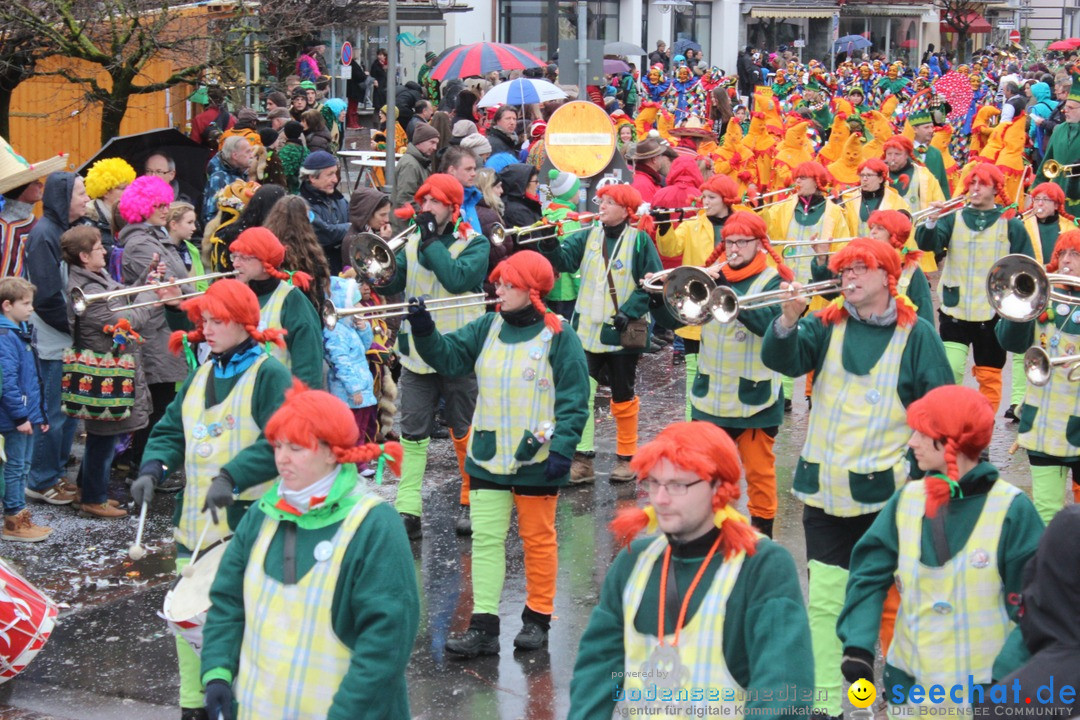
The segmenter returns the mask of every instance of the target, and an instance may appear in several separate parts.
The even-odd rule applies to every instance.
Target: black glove
[[[413,297],[408,299],[407,320],[409,321],[412,334],[417,337],[426,337],[431,335],[435,330],[435,324],[430,312],[426,309],[426,304],[423,298],[417,298]]]
[[[414,220],[419,231],[420,235],[420,244],[422,249],[430,241],[435,239],[438,235],[438,230],[436,220],[433,214],[429,212],[423,212],[414,216]]]
[[[213,720],[219,720],[219,715],[226,720],[233,720],[233,692],[230,684],[222,679],[213,679],[205,687],[204,703],[208,716]]]
[[[545,473],[546,480],[550,482],[557,481],[570,471],[572,460],[563,455],[555,452],[551,452],[548,458]]]
[[[558,234],[551,234],[553,235],[546,236],[536,244],[539,251],[544,252],[552,253],[558,250],[559,246]]]
[[[624,312],[620,311],[613,316],[611,324],[614,326],[615,330],[621,333],[625,331],[631,319]]]
[[[841,671],[844,677],[848,682],[853,683],[861,679],[865,679],[872,683],[874,682],[874,675],[873,658],[868,652],[859,648],[846,648],[842,658]]]
[[[233,505],[235,500],[233,490],[234,482],[225,474],[218,474],[212,481],[204,502],[203,511],[209,510],[214,523],[218,522],[217,509],[225,508]]]

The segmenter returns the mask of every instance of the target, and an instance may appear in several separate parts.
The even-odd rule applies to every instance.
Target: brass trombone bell
[[[759,309],[784,303],[796,297],[810,297],[834,293],[853,288],[852,284],[842,287],[839,277],[830,280],[804,285],[793,297],[790,289],[774,290],[740,296],[728,286],[719,286],[714,290],[712,317],[721,323],[729,323],[735,320],[741,311]]]
[[[1029,382],[1033,385],[1041,387],[1049,383],[1054,368],[1064,368],[1068,370],[1067,379],[1073,382],[1080,381],[1080,354],[1069,355],[1051,358],[1046,350],[1039,346],[1035,346],[1028,349],[1023,357],[1025,374]]]
[[[1042,265],[1032,258],[1021,254],[1009,254],[994,263],[987,275],[986,290],[989,303],[1001,317],[1014,322],[1028,322],[1038,317],[1051,302],[1077,303],[1077,298],[1053,288],[1054,284],[1067,285],[1080,288],[1080,278],[1062,274],[1048,274]]]
[[[374,320],[401,317],[405,317],[408,313],[409,302],[405,302],[372,306],[359,306],[343,309],[339,309],[329,300],[323,312],[323,321],[326,328],[330,330],[334,329],[341,317],[358,316],[366,320]],[[456,296],[430,299],[424,298],[426,309],[431,312],[486,305],[498,301],[492,300],[487,300],[485,293],[474,293]]]
[[[662,292],[665,308],[684,325],[697,326],[707,323],[712,317],[712,297],[717,284],[704,269],[694,266],[683,266],[656,273],[647,280],[643,280],[641,284],[646,291],[652,293]]]
[[[417,228],[410,226],[388,240],[384,239],[373,233],[361,233],[353,242],[351,253],[351,261],[359,276],[375,285],[386,285],[392,280],[397,271],[396,254],[408,241]]]
[[[1042,166],[1042,173],[1048,180],[1053,180],[1060,176],[1067,178],[1071,178],[1080,177],[1080,163],[1062,164],[1055,160],[1051,159],[1046,161]]]
[[[78,317],[84,314],[91,303],[103,300],[108,302],[116,298],[121,298],[163,288],[179,286],[218,279],[236,277],[237,271],[214,273],[180,279],[162,283],[152,283],[109,291],[99,293],[87,294],[77,287],[72,289],[70,294],[74,313]],[[164,301],[156,300],[136,304],[117,307],[110,306],[110,310],[117,311],[154,305]],[[180,295],[181,299],[199,295],[203,293],[191,293]]]

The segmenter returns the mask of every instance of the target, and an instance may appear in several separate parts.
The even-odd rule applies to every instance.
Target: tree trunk
[[[19,84],[33,73],[34,67],[34,61],[28,54],[19,53],[7,57],[2,64],[4,71],[0,73],[0,137],[10,138],[10,104],[13,93]]]
[[[110,93],[104,100],[102,104],[101,135],[101,141],[102,145],[120,134],[120,127],[128,108],[132,79],[123,74],[118,77],[115,74],[112,78],[112,88]]]
[[[10,89],[0,82],[0,137],[6,138],[10,138],[10,104],[14,88]]]

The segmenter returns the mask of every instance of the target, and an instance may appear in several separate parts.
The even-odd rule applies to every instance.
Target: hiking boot
[[[404,513],[400,513],[409,540],[419,540],[422,536],[422,529],[421,518],[418,516]]]
[[[73,493],[74,497],[70,507],[77,510],[81,509],[82,502],[81,501],[81,487],[75,486]],[[115,508],[121,507],[121,503],[117,500],[113,499],[108,499],[107,504]]]
[[[520,650],[530,651],[539,649],[547,644],[548,636],[548,630],[539,623],[529,621],[525,621],[521,630],[514,639],[514,647]]]
[[[89,503],[82,503],[80,509],[81,514],[91,517],[110,519],[125,517],[128,515],[127,511],[106,502],[97,504]]]
[[[570,474],[570,480],[571,484],[578,484],[591,483],[595,481],[595,473],[593,463],[593,458],[577,451],[573,456]]]
[[[460,507],[455,529],[457,535],[464,536],[468,536],[472,534],[471,518],[470,511],[470,506],[466,505],[461,505]]]
[[[182,713],[181,720],[209,720],[209,717],[205,708],[181,708]]]
[[[39,491],[34,490],[29,487],[25,488],[25,497],[55,505],[70,505],[74,499],[74,494],[66,491],[61,488],[60,482],[58,482],[45,490]]]
[[[484,655],[499,655],[499,633],[491,633],[476,627],[470,627],[464,634],[458,637],[453,637],[447,640],[445,648],[450,653],[466,658],[472,658]]]
[[[632,481],[636,479],[636,474],[630,467],[631,458],[627,457],[617,456],[616,463],[611,472],[609,478],[610,482],[617,483],[624,483]]]
[[[29,510],[25,508],[15,515],[5,515],[3,530],[0,539],[21,542],[39,542],[45,540],[52,532],[51,528],[35,525],[31,520]]]
[[[1017,405],[1012,403],[1004,413],[1003,417],[1013,422],[1019,422],[1019,418],[1016,414]]]

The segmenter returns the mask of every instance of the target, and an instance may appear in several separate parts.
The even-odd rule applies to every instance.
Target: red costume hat
[[[860,261],[872,270],[885,269],[890,295],[896,300],[897,324],[901,326],[911,326],[918,320],[914,309],[906,300],[898,295],[897,283],[901,270],[899,255],[890,244],[867,237],[860,237],[851,241],[843,248],[832,256],[829,262],[829,269],[838,276],[841,270],[847,268]],[[848,316],[842,296],[818,312],[818,316],[825,325],[836,324]]]
[[[505,282],[519,288],[528,290],[532,305],[543,315],[545,324],[553,333],[560,333],[562,329],[560,316],[548,310],[542,299],[550,292],[554,284],[554,273],[551,263],[538,252],[530,250],[520,250],[498,264],[488,277],[492,283]]]
[[[253,256],[262,262],[264,270],[272,277],[286,281],[306,291],[311,284],[312,276],[304,272],[291,273],[279,269],[285,258],[285,248],[276,236],[270,231],[263,227],[253,227],[245,230],[229,245],[229,252]]]
[[[912,223],[910,217],[904,212],[897,210],[875,210],[870,215],[867,221],[868,227],[881,226],[889,233],[889,243],[901,254],[902,268],[919,261],[922,252],[908,250],[906,246],[912,230]]]
[[[203,332],[204,312],[217,320],[234,322],[243,326],[252,339],[259,343],[273,342],[282,348],[286,347],[283,338],[286,333],[284,329],[269,328],[261,331],[257,328],[260,322],[260,309],[256,295],[246,284],[234,279],[223,279],[212,283],[204,294],[184,301],[181,306],[197,329],[190,331],[177,330],[170,336],[169,346],[171,351],[178,356],[182,351],[185,337],[190,343],[206,341]]]
[[[993,186],[995,190],[995,197],[1004,204],[1008,204],[1008,199],[1004,197],[1005,187],[1005,179],[1003,174],[996,166],[989,163],[979,163],[971,171],[963,180],[960,195],[967,194],[970,189],[972,180],[976,178],[979,179],[980,183]]]
[[[866,169],[880,175],[884,178],[888,177],[889,171],[888,166],[879,158],[869,158],[861,163],[856,170],[861,173]]]
[[[1050,198],[1055,204],[1057,212],[1068,219],[1072,219],[1072,216],[1067,213],[1065,209],[1066,199],[1064,192],[1058,184],[1051,182],[1044,182],[1031,189],[1028,194],[1033,199],[1038,195],[1042,195]]]
[[[730,176],[721,174],[714,174],[700,186],[701,192],[708,191],[720,196],[725,205],[730,207],[738,203],[740,196],[739,189],[736,183]]]
[[[909,157],[914,158],[914,144],[912,140],[902,135],[895,135],[883,144],[883,153],[892,148],[899,149],[906,153]]]
[[[1069,249],[1080,253],[1080,230],[1071,230],[1060,234],[1056,242],[1053,253],[1050,260],[1046,265],[1047,272],[1056,273],[1059,269],[1059,259],[1062,252]]]

